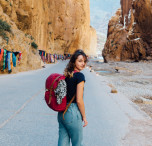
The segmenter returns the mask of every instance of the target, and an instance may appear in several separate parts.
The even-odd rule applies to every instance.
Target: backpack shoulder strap
[[[66,107],[65,111],[63,113],[63,119],[65,120],[64,116],[71,104],[74,100],[76,96],[77,95],[74,95],[69,103]]]
[[[76,96],[77,95],[74,95],[69,103],[66,107],[65,111],[63,113],[63,119],[65,120],[64,116],[71,104],[74,100]],[[74,70],[73,72],[75,73],[79,71]]]
[[[50,92],[49,101],[48,105],[49,104],[51,103],[52,93],[53,86],[56,81],[57,80],[61,77],[59,75],[58,78],[57,76],[50,87]]]

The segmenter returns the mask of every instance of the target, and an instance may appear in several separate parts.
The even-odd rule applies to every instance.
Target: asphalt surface
[[[55,72],[62,73],[68,61],[61,61],[56,64],[47,65],[46,68],[33,71],[25,72],[16,74],[6,75],[1,75],[0,78],[0,146],[57,146],[58,136],[58,132],[57,113],[49,109],[45,103],[44,98],[45,80],[50,74]],[[137,107],[131,103],[128,99],[118,94],[110,94],[110,87],[108,87],[104,81],[101,76],[96,76],[96,74],[92,72],[91,73],[87,67],[83,72],[85,76],[86,80],[84,91],[84,96],[87,119],[88,119],[88,126],[84,128],[84,146],[120,146],[124,136],[128,131],[128,125],[131,118],[140,119],[144,119],[145,117],[144,113],[138,111]]]

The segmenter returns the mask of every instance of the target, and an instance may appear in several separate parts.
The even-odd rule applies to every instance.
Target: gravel
[[[97,60],[91,60],[88,62],[88,66],[91,67],[90,69],[95,71],[100,70],[105,71],[109,71],[113,73],[104,73],[106,72],[100,73],[98,72],[97,74],[101,75],[104,81],[106,81],[107,84],[111,84],[113,86],[117,89],[117,91],[122,93],[133,102],[139,100],[141,96],[142,97],[144,98],[148,97],[152,97],[152,61],[132,62],[112,62],[106,63],[100,62]],[[136,102],[135,102],[138,106],[150,116],[152,117],[152,104],[143,104]],[[152,98],[149,99],[152,100]]]

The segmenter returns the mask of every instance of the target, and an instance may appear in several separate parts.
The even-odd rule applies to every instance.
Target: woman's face
[[[86,64],[85,59],[86,58],[82,55],[79,55],[76,60],[75,63],[75,70],[76,70],[80,71],[84,69]]]

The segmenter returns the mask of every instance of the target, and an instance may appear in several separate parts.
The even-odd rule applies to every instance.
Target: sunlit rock
[[[150,0],[144,1],[146,0],[139,0],[141,1],[133,0],[135,1],[122,0],[121,3],[122,10],[120,9],[116,12],[115,16],[113,16],[109,22],[108,28],[108,32],[106,44],[105,44],[103,52],[104,61],[106,62],[111,61],[123,61],[130,60],[134,61],[147,60],[152,59],[152,12],[151,10],[152,4]],[[126,4],[126,6],[123,5]]]
[[[36,51],[30,46],[33,41],[38,45],[38,49],[44,50],[48,53],[58,53],[56,54],[73,53],[77,49],[83,49],[87,55],[96,55],[96,51],[97,41],[96,31],[90,26],[90,8],[88,0],[78,0],[80,1],[73,0],[69,1],[59,0],[37,0],[39,1],[33,0],[15,0],[11,1],[1,0],[0,3],[0,17],[10,25],[12,29],[12,33],[8,34],[10,42],[9,40],[8,45],[5,40],[0,44],[2,48],[8,49],[10,51],[21,51],[23,54],[22,61],[20,65],[21,70],[26,70],[40,68],[41,66],[41,62],[40,57]]]

